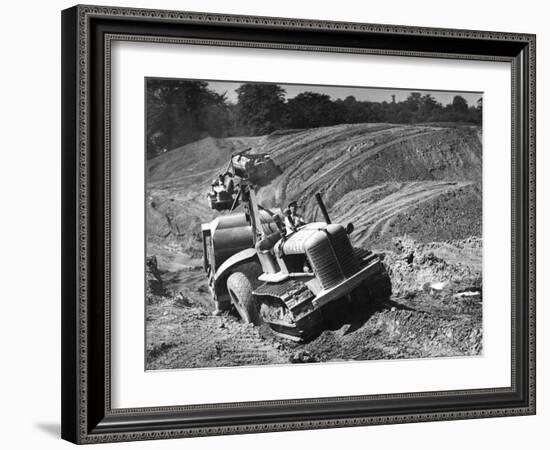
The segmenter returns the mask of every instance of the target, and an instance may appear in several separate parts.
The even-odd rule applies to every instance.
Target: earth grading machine
[[[268,184],[282,172],[268,155],[243,152],[232,156],[226,172],[219,178],[225,181],[226,188],[218,183],[208,195],[210,207],[222,213],[215,219],[202,225],[204,265],[212,297],[216,306],[215,314],[234,309],[243,321],[257,325],[268,324],[275,334],[299,342],[306,341],[321,332],[340,305],[346,302],[366,302],[370,299],[388,297],[391,293],[391,284],[380,257],[370,252],[353,248],[348,235],[353,231],[353,225],[344,226],[331,222],[320,194],[316,194],[316,199],[325,222],[306,223],[290,233],[285,228],[279,210],[271,210],[258,204],[255,194],[259,188]],[[244,205],[240,212],[234,212],[239,205]]]

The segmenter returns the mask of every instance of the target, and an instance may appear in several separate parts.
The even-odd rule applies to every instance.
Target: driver
[[[219,174],[218,179],[213,181],[212,186],[212,191],[216,193],[219,193],[226,190],[225,182],[225,178],[224,174]]]
[[[304,218],[298,212],[298,205],[296,201],[292,201],[285,210],[285,215],[284,222],[287,235],[295,231],[300,227],[306,224]]]

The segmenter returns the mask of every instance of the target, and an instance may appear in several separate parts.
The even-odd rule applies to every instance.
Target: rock
[[[296,351],[290,358],[290,362],[293,363],[307,363],[316,362],[317,360],[316,358],[307,351]]]
[[[147,295],[157,296],[161,296],[163,297],[167,295],[167,292],[164,286],[158,266],[157,259],[155,255],[146,257],[146,269],[147,291]]]
[[[437,290],[442,290],[447,286],[448,282],[432,282],[434,283],[430,283],[430,289]]]
[[[174,297],[174,303],[176,306],[185,307],[189,307],[193,304],[190,299],[180,292]]]

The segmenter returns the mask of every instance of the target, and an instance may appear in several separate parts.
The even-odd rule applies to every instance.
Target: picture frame
[[[62,11],[62,403],[62,437],[77,444],[339,427],[535,414],[535,35],[525,34],[248,16],[242,16],[79,5]],[[321,52],[455,60],[498,61],[510,64],[511,74],[511,221],[511,357],[510,386],[488,388],[285,399],[127,408],[112,408],[112,375],[111,334],[116,324],[111,322],[111,184],[115,175],[111,170],[111,45],[117,41],[149,42],[161,45],[185,42],[196,45]]]

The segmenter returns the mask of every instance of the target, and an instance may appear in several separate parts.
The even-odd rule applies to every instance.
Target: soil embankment
[[[443,127],[415,125],[359,124],[293,131],[252,138],[205,139],[168,152],[150,161],[148,165],[147,206],[147,254],[155,257],[167,295],[150,297],[147,311],[147,367],[151,369],[345,360],[385,359],[481,354],[482,349],[481,214],[481,141],[478,127],[468,126]],[[299,346],[271,338],[260,330],[242,324],[232,316],[210,317],[211,302],[202,266],[200,224],[213,219],[216,213],[208,208],[205,195],[217,174],[225,170],[231,154],[248,147],[259,153],[269,153],[282,170],[282,175],[258,192],[259,201],[266,207],[281,207],[293,199],[299,202],[307,220],[321,220],[313,196],[321,191],[333,222],[354,223],[353,245],[382,252],[392,280],[393,298],[368,305],[351,319],[325,331],[310,343]]]

